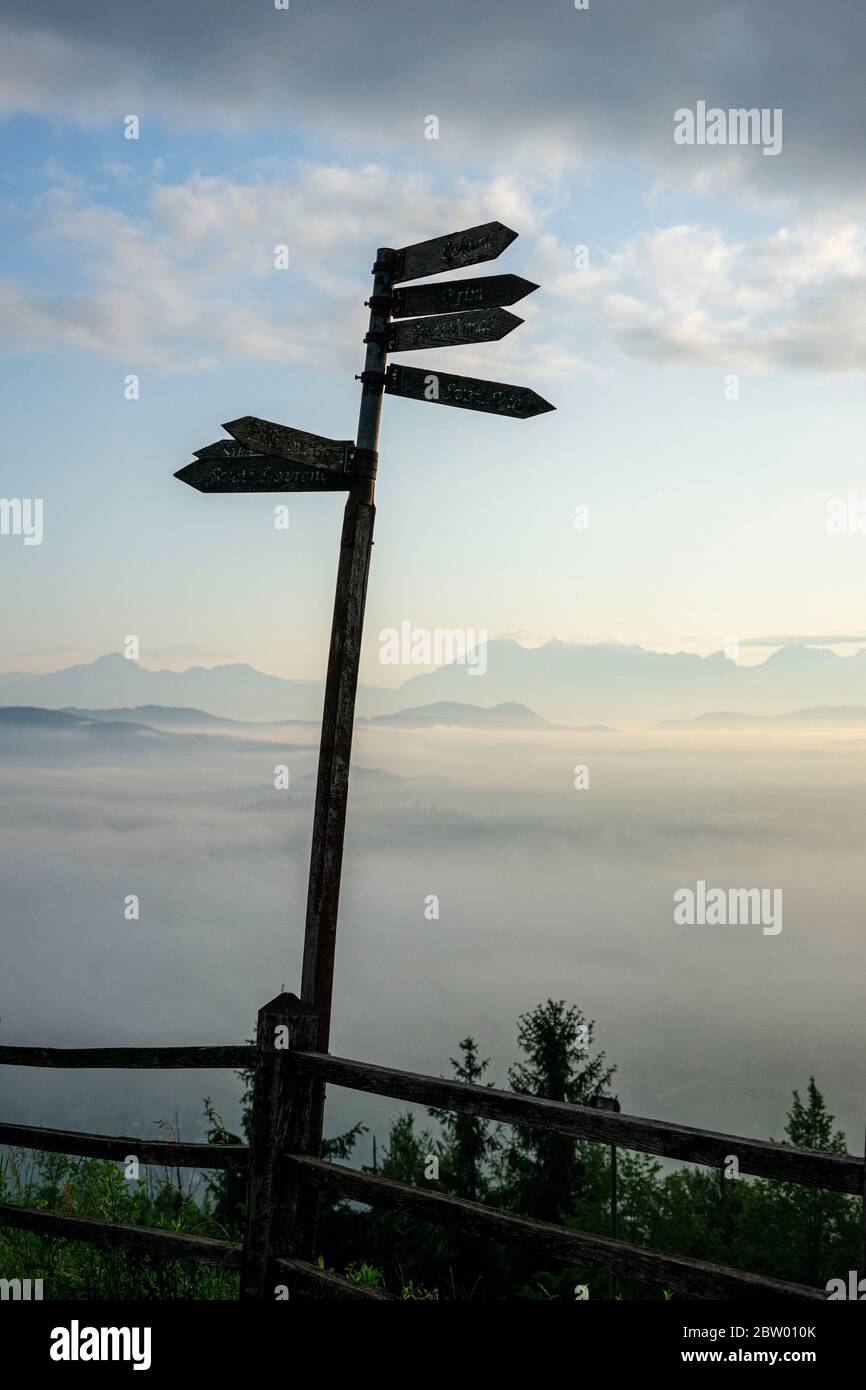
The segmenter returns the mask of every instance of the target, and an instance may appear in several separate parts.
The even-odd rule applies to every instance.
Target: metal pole
[[[358,476],[353,481],[344,514],[322,722],[305,930],[302,987],[302,999],[314,1007],[317,1015],[316,1050],[326,1053],[329,1044],[336,934],[351,751],[362,632],[375,512],[374,497],[378,437],[386,361],[394,250],[380,247],[375,261],[368,334],[353,470]],[[318,1121],[320,1127],[325,1087],[320,1087]]]

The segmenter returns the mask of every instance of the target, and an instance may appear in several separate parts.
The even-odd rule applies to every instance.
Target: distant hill
[[[178,708],[194,708],[222,718],[270,721],[295,717],[310,719],[321,717],[322,689],[321,682],[288,680],[264,674],[243,663],[206,668],[199,665],[183,671],[150,669],[115,652],[86,665],[79,665],[46,674],[0,673],[0,703],[62,709],[124,712],[145,705]]]
[[[0,707],[0,746],[5,756],[20,754],[30,756],[47,748],[71,751],[91,750],[95,741],[103,749],[120,754],[147,749],[175,755],[182,753],[211,753],[216,745],[241,755],[259,756],[263,753],[315,752],[315,744],[243,736],[244,725],[238,724],[223,732],[219,719],[214,721],[214,732],[207,732],[199,728],[159,728],[125,719],[113,720],[88,717],[79,712],[48,710],[39,707]]]
[[[147,725],[129,720],[111,722],[88,718],[76,713],[31,707],[0,706],[0,733],[10,734],[18,731],[27,735],[61,733],[91,736],[101,739],[116,737],[131,739],[146,738],[157,740],[161,737],[160,731]]]
[[[866,649],[845,658],[821,648],[781,648],[758,666],[739,666],[719,652],[704,658],[690,653],[661,653],[619,644],[574,644],[552,641],[538,648],[525,648],[512,639],[496,639],[486,645],[487,669],[483,675],[459,662],[411,677],[395,688],[369,687],[359,689],[358,712],[360,717],[399,716],[408,709],[449,704],[490,707],[519,703],[546,720],[573,726],[652,725],[662,720],[699,718],[706,711],[739,711],[748,716],[768,716],[786,710],[832,706],[853,708],[866,705]],[[323,683],[272,677],[242,663],[177,671],[149,669],[116,653],[90,663],[46,674],[0,673],[0,704],[127,715],[147,706],[197,710],[223,720],[317,722],[321,718]]]
[[[247,727],[248,721],[241,721],[213,715],[203,710],[156,705],[143,705],[111,709],[85,709],[68,708],[64,712],[92,721],[109,722],[143,723],[160,728],[176,729],[205,728],[211,727],[216,729],[231,728],[240,731]]]
[[[710,712],[688,720],[664,720],[659,725],[660,729],[697,729],[730,730],[749,728],[819,727],[824,728],[866,728],[866,706],[815,706],[778,715],[755,715],[726,711]]]
[[[548,722],[526,706],[513,702],[506,702],[490,707],[484,707],[456,701],[443,701],[399,710],[393,713],[373,717],[368,722],[374,724],[397,724],[405,726],[458,725],[489,725],[498,727],[511,726],[543,725]]]
[[[772,715],[784,710],[830,704],[852,706],[866,704],[866,649],[842,658],[826,648],[782,648],[758,665],[745,667],[728,660],[721,651],[705,657],[689,653],[662,653],[620,644],[569,644],[553,640],[538,648],[525,648],[510,638],[488,642],[486,674],[473,674],[468,666],[455,664],[409,678],[395,691],[377,693],[381,703],[388,701],[390,710],[441,701],[483,701],[484,705],[517,700],[550,720],[564,724],[649,725],[668,718],[693,719],[708,710],[740,710],[747,714]],[[389,712],[382,707],[370,713]]]

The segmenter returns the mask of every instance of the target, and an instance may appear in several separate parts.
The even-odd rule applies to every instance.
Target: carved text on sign
[[[486,310],[399,321],[393,324],[389,339],[389,351],[400,351],[499,340],[522,324],[523,320],[503,308],[495,307]]]
[[[553,406],[531,389],[504,383],[415,368],[392,365],[388,370],[385,387],[387,393],[449,406],[478,410],[518,418],[526,418],[552,410]]]

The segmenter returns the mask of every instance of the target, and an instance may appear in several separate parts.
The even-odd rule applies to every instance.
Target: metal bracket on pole
[[[384,371],[366,370],[361,373],[355,375],[355,379],[361,381],[365,388],[370,386],[378,390],[383,389],[388,374]]]
[[[378,465],[378,451],[371,449],[366,449],[355,447],[350,454],[349,463],[349,471],[354,476],[375,479]]]

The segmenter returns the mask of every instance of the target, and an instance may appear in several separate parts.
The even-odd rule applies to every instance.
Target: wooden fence
[[[658,1285],[691,1299],[774,1298],[826,1300],[826,1292],[519,1216],[433,1190],[429,1191],[322,1160],[315,1150],[316,1114],[326,1084],[530,1127],[682,1161],[722,1168],[733,1154],[741,1173],[860,1197],[866,1207],[863,1160],[557,1102],[331,1056],[314,1051],[316,1015],[292,994],[281,994],[259,1012],[256,1046],[62,1049],[0,1046],[0,1064],[68,1068],[227,1068],[254,1071],[250,1145],[215,1145],[134,1139],[0,1123],[0,1144],[58,1153],[123,1160],[131,1155],[148,1164],[241,1170],[247,1173],[247,1215],[243,1245],[0,1203],[0,1224],[46,1236],[85,1241],[100,1247],[240,1270],[241,1299],[272,1300],[280,1284],[297,1297],[390,1299],[394,1296],[355,1283],[315,1265],[317,1193],[324,1190],[370,1206],[397,1211],[466,1235],[515,1246],[540,1262],[602,1269],[618,1278]]]

